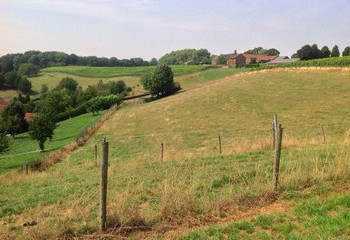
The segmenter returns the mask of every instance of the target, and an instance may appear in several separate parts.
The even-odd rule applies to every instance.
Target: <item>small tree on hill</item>
[[[34,76],[38,74],[39,70],[39,68],[33,64],[29,63],[24,63],[19,66],[18,73],[23,76]]]
[[[144,89],[149,91],[152,95],[157,95],[158,98],[160,95],[165,96],[170,94],[178,90],[179,90],[180,87],[177,83],[178,87],[174,82],[173,77],[173,73],[170,67],[164,64],[159,64],[161,65],[157,65],[157,66],[152,74],[148,74],[141,78],[141,82],[143,85]]]
[[[350,46],[346,46],[348,47],[345,47],[344,51],[342,52],[342,56],[350,56]]]
[[[340,55],[339,49],[337,45],[335,45],[332,50],[331,55],[331,57],[339,57]]]
[[[26,131],[28,127],[28,123],[26,122],[25,117],[24,107],[22,103],[16,100],[12,100],[9,104],[6,105],[2,112],[2,119],[6,132],[12,136],[15,137],[16,134]]]
[[[323,58],[328,58],[330,56],[331,52],[327,46],[323,46],[321,50],[321,54]]]
[[[22,77],[19,83],[19,87],[18,85],[20,91],[22,91],[24,93],[30,93],[31,91],[32,85],[30,81],[25,77]]]
[[[31,137],[38,142],[41,152],[45,149],[44,143],[49,139],[51,140],[53,137],[54,131],[56,127],[56,125],[50,115],[44,113],[40,113],[34,117],[31,122],[29,128]]]

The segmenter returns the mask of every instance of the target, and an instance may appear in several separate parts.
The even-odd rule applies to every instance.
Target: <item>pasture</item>
[[[124,237],[159,239],[164,237],[176,239],[238,238],[277,239],[281,237],[299,239],[306,237],[314,238],[312,233],[324,225],[323,233],[330,238],[338,234],[345,239],[349,234],[346,223],[347,215],[341,215],[341,209],[348,209],[348,196],[337,196],[335,192],[348,188],[350,164],[348,101],[350,70],[338,68],[334,69],[283,69],[244,73],[227,76],[224,70],[216,72],[210,70],[180,79],[186,87],[184,92],[166,98],[140,105],[121,108],[100,128],[87,144],[62,161],[44,172],[35,172],[28,175],[11,173],[1,176],[0,236],[23,238],[38,238],[87,236],[98,230],[99,169],[94,164],[94,146],[106,137],[110,144],[109,167],[108,220],[109,234]],[[271,144],[271,125],[273,113],[277,113],[284,130],[279,193],[272,192],[272,167],[274,155]],[[234,223],[186,232],[187,228],[238,221]],[[35,220],[41,223],[30,229],[21,227],[20,222]],[[219,133],[222,138],[222,156],[219,152],[217,140]],[[325,143],[320,132],[321,125],[325,128],[327,138]],[[164,160],[160,160],[160,143],[164,143]],[[318,209],[323,200],[318,197],[325,198],[327,209]],[[334,192],[334,196],[327,196],[327,192]],[[339,220],[331,224],[333,217]],[[275,209],[271,213],[265,209]],[[331,213],[330,219],[324,216]]]

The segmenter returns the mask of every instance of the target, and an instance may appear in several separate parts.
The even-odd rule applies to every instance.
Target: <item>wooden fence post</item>
[[[101,175],[101,181],[100,202],[100,231],[105,231],[107,226],[106,223],[107,215],[106,217],[107,211],[107,188],[108,168],[108,142],[104,139],[101,144],[102,146],[102,154]]]
[[[279,168],[280,164],[280,157],[281,155],[282,143],[283,129],[280,124],[277,129],[277,140],[275,150],[275,158],[273,176],[273,187],[274,191],[277,191],[278,187]]]
[[[97,144],[95,144],[94,148],[94,152],[95,166],[98,166],[98,155],[97,148]]]
[[[161,147],[160,158],[161,162],[163,162],[164,156],[164,145],[165,144],[161,143]]]
[[[324,143],[326,143],[326,136],[324,128],[324,126],[321,126],[323,137]]]
[[[221,156],[222,152],[222,148],[221,141],[221,137],[219,134],[218,136],[219,150]]]
[[[278,123],[277,118],[277,114],[274,114],[274,117],[272,126],[272,130],[273,144],[273,149],[275,149],[277,134],[277,125]]]

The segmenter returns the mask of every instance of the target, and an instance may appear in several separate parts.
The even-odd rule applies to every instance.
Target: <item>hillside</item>
[[[98,227],[99,169],[94,166],[93,155],[94,145],[106,137],[110,143],[110,154],[108,206],[110,232],[106,238],[112,235],[159,238],[177,238],[189,229],[201,226],[243,220],[247,221],[197,230],[183,239],[198,239],[234,237],[264,239],[281,237],[299,239],[306,237],[313,238],[318,226],[338,227],[339,231],[326,231],[329,238],[339,235],[345,238],[350,235],[346,224],[340,224],[332,218],[343,220],[349,216],[341,215],[342,209],[347,211],[349,207],[348,194],[341,198],[342,189],[348,189],[350,161],[348,141],[350,120],[348,99],[350,70],[346,68],[326,69],[279,69],[245,73],[229,76],[222,72],[211,75],[190,75],[178,79],[188,86],[183,92],[167,98],[145,104],[125,107],[116,112],[98,131],[85,146],[79,149],[66,159],[45,172],[26,175],[12,174],[1,176],[0,236],[31,238],[70,237],[92,234]],[[271,186],[273,155],[271,140],[271,122],[274,113],[278,113],[279,121],[284,129],[280,187],[278,195],[272,192]],[[28,220],[36,220],[40,224],[32,228],[23,228],[18,225]],[[316,211],[324,196],[329,208]],[[219,154],[217,134],[221,134],[223,155]],[[164,162],[159,160],[161,143],[164,143]],[[326,131],[326,143],[321,134],[321,125]],[[304,207],[300,199],[304,199],[306,206],[310,206],[313,212]],[[270,229],[272,224],[280,227],[280,231]],[[248,218],[260,215],[255,221]],[[147,234],[137,231],[149,229]],[[315,221],[306,226],[310,218]],[[293,226],[288,228],[288,220]],[[219,76],[224,78],[215,80]],[[297,215],[293,209],[301,214]]]

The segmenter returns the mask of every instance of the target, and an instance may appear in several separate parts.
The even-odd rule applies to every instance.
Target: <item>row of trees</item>
[[[257,47],[255,48],[244,52],[244,54],[259,54],[273,56],[279,56],[280,54],[280,52],[276,49],[275,48],[265,49],[262,47]]]
[[[50,51],[46,52],[34,51],[28,51],[24,53],[8,54],[0,57],[0,72],[5,73],[15,70],[19,70],[20,66],[23,64],[31,64],[39,68],[44,68],[54,66],[78,65],[81,66],[144,66],[157,65],[158,61],[154,58],[149,61],[144,60],[140,57],[128,59],[118,59],[115,57],[108,58],[104,57],[88,56],[78,56],[74,54],[69,54],[62,52]]]
[[[299,49],[296,53],[292,55],[292,58],[299,58],[302,60],[318,59],[322,58],[335,57],[340,57],[340,53],[339,48],[336,44],[331,51],[327,46],[323,46],[320,50],[317,45],[318,44],[314,44],[312,45],[305,45]],[[342,56],[350,56],[350,46],[346,46],[342,53]]]
[[[173,51],[170,53],[166,54],[158,60],[160,64],[173,65],[180,65],[184,64],[188,62],[193,62],[191,63],[197,65],[200,64],[209,64],[211,63],[211,59],[212,57],[210,53],[207,49],[198,49],[200,50],[192,49],[185,49],[181,50]]]

